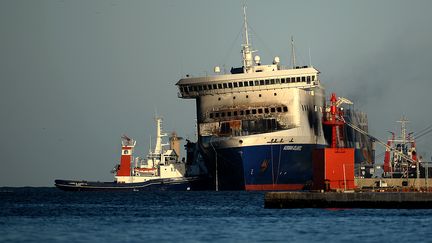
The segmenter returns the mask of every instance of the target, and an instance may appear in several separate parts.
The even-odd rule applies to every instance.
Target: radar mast
[[[243,69],[245,73],[249,73],[252,69],[253,63],[252,52],[250,48],[248,33],[247,17],[246,12],[246,5],[243,5],[244,23],[244,42],[242,45]]]

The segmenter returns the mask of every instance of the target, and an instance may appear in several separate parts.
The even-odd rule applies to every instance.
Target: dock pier
[[[408,208],[427,209],[432,208],[432,193],[428,192],[267,192],[265,196],[264,208],[269,208],[349,208]]]

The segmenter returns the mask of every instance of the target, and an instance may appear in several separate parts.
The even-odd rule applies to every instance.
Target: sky
[[[0,186],[53,186],[55,179],[81,179],[107,181],[113,180],[113,175],[109,172],[120,159],[120,135],[125,134],[137,140],[136,155],[145,156],[149,150],[150,136],[155,137],[154,114],[164,116],[164,131],[175,131],[184,138],[195,140],[195,102],[178,98],[175,83],[185,75],[202,76],[211,74],[215,65],[228,69],[242,65],[240,52],[243,1],[221,0],[144,1],[132,0],[1,0],[0,5],[0,168]],[[410,121],[407,128],[415,133],[432,124],[431,103],[432,81],[430,75],[432,60],[431,1],[375,0],[353,1],[341,0],[269,1],[249,0],[246,4],[253,48],[258,51],[263,63],[270,63],[274,56],[279,56],[282,64],[290,64],[290,38],[294,35],[297,63],[305,65],[311,64],[321,72],[320,78],[328,94],[334,92],[353,101],[355,106],[368,114],[370,133],[384,141],[388,138],[390,130],[399,130],[397,122],[404,114]],[[418,140],[418,153],[429,160],[432,155],[432,135],[427,135]],[[376,161],[382,164],[382,157]]]

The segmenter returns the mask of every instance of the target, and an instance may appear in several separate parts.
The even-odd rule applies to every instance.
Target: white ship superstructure
[[[168,134],[162,133],[161,129],[162,125],[162,118],[156,118],[156,143],[153,151],[150,150],[146,160],[139,158],[141,157],[133,158],[126,158],[131,161],[135,161],[135,167],[130,171],[131,175],[121,175],[117,174],[115,177],[118,183],[134,183],[145,182],[150,180],[161,179],[174,178],[183,179],[185,176],[186,170],[185,163],[179,161],[178,156],[174,149],[166,149],[164,148],[170,144],[164,144],[162,140]],[[132,139],[123,136],[122,147],[122,155],[132,155],[133,150],[136,142]]]

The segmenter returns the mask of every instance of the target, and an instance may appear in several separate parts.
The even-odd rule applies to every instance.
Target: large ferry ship
[[[232,68],[230,74],[219,74],[220,70],[216,66],[214,76],[198,77],[187,77],[182,79],[176,84],[180,89],[179,97],[186,99],[195,99],[197,109],[198,143],[208,166],[210,171],[214,173],[216,186],[222,190],[290,190],[302,189],[311,178],[312,172],[311,154],[313,149],[326,146],[322,124],[322,110],[324,106],[324,89],[321,84],[318,70],[311,66],[293,66],[289,68],[281,65],[279,57],[275,57],[273,63],[266,65],[262,64],[259,56],[255,55],[249,42],[246,12],[244,7],[244,42],[242,46],[242,56],[243,66],[239,68]]]
[[[261,64],[261,59],[254,51],[249,41],[246,11],[244,6],[244,35],[242,47],[242,67],[232,68],[230,74],[222,74],[219,67],[215,67],[214,76],[196,77],[186,77],[178,81],[179,97],[185,99],[196,99],[198,145],[210,173],[214,177],[215,187],[220,190],[300,190],[310,183],[312,176],[312,150],[328,146],[322,124],[322,115],[325,108],[325,92],[320,80],[319,71],[312,66],[296,66],[294,54],[291,68],[281,65],[279,57],[275,57],[273,62],[267,65]],[[361,144],[355,145],[361,150]]]

